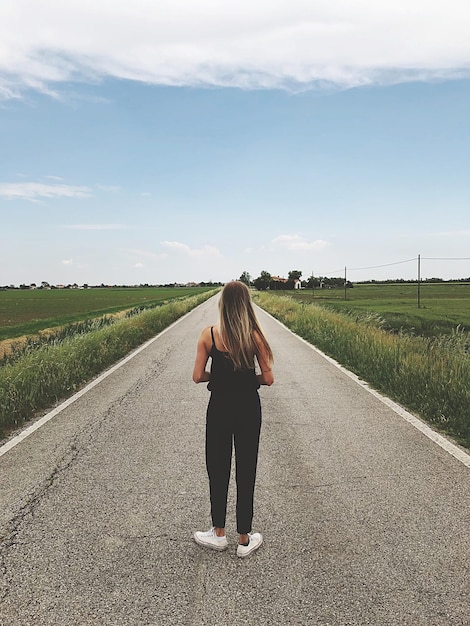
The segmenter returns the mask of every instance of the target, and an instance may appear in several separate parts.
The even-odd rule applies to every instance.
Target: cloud
[[[67,266],[68,265],[72,265],[73,263],[73,259],[64,259],[62,262],[62,264]]]
[[[211,0],[162,0],[157,3],[135,0],[131,3],[70,0],[60,3],[50,0],[33,3],[28,0],[2,0],[0,12],[0,98],[20,97],[25,89],[39,90],[57,98],[57,86],[66,81],[95,82],[107,77],[164,85],[210,85],[249,88],[280,88],[297,90],[326,85],[343,87],[470,76],[469,4],[467,0],[413,0],[396,0],[392,2],[337,0],[304,1],[240,0],[234,3]]]
[[[32,182],[25,182],[21,183],[0,183],[0,197],[5,197],[11,199],[22,199],[32,201],[37,201],[44,198],[86,198],[91,196],[91,192],[90,188],[83,186],[77,186],[62,184],[47,184]]]
[[[298,235],[281,235],[272,240],[272,244],[292,251],[322,250],[330,246],[329,242],[322,240],[317,240],[310,242]]]
[[[134,268],[140,269],[145,267],[144,263],[138,262],[134,264]]]
[[[65,229],[78,230],[121,230],[127,228],[126,225],[120,224],[76,224],[72,225],[65,225],[61,227]]]
[[[219,258],[221,255],[220,251],[215,247],[207,245],[199,249],[191,248],[186,244],[180,242],[174,241],[162,241],[160,244],[167,248],[174,251],[179,252],[191,257],[200,257]]]
[[[120,191],[121,187],[114,185],[108,185],[96,184],[95,186],[98,190],[102,191],[115,193]]]

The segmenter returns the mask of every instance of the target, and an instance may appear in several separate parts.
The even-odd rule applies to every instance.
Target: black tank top
[[[211,328],[212,345],[210,355],[212,359],[211,368],[211,376],[210,381],[207,387],[212,392],[220,392],[237,394],[251,392],[260,388],[255,372],[255,368],[243,369],[236,369],[227,352],[219,351],[216,347],[214,338],[213,327]]]

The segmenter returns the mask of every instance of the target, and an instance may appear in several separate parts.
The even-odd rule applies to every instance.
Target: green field
[[[307,294],[277,293],[266,291],[255,294],[256,302],[296,333],[353,372],[371,386],[431,423],[437,428],[453,436],[464,446],[470,447],[470,335],[468,331],[442,333],[433,337],[417,336],[416,332],[390,332],[370,309],[375,304],[383,304],[386,310],[403,308],[403,303],[398,304],[393,300],[386,305],[383,300],[366,298],[356,301],[364,303],[364,308],[355,313],[332,310],[331,306],[304,304]],[[443,298],[446,294],[439,290],[451,315],[453,300]],[[439,320],[439,315],[436,310],[433,320]],[[408,319],[405,309],[404,319]]]
[[[470,283],[422,283],[420,290],[420,308],[418,308],[418,284],[357,284],[352,288],[345,291],[341,289],[306,290],[277,293],[290,295],[297,300],[326,306],[338,312],[349,312],[360,316],[370,312],[377,315],[384,321],[384,328],[394,331],[400,330],[423,336],[435,336],[449,333],[458,326],[463,330],[470,331]]]
[[[209,287],[150,288],[97,288],[80,290],[72,289],[32,290],[8,290],[0,291],[0,340],[9,339],[36,333],[41,330],[122,311],[140,306],[149,306],[173,299],[194,295],[207,291]]]
[[[68,397],[97,375],[152,337],[161,332],[171,324],[216,293],[218,289],[199,289],[195,295],[162,300],[151,308],[133,307],[128,315],[112,318],[105,316],[91,319],[88,325],[84,320],[55,330],[52,337],[32,338],[0,361],[0,438],[42,410]],[[172,296],[180,292],[176,289],[172,289]]]

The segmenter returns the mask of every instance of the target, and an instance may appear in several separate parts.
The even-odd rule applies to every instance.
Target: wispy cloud
[[[118,186],[114,185],[110,185],[96,184],[95,186],[98,190],[108,192],[116,193],[122,189]]]
[[[322,240],[309,241],[298,235],[289,235],[281,235],[272,240],[272,242],[275,246],[287,249],[291,251],[299,251],[322,250],[330,246],[329,242]]]
[[[61,227],[65,229],[76,230],[120,230],[128,228],[123,224],[74,224],[72,225],[64,225]]]
[[[67,81],[95,81],[108,76],[165,85],[208,85],[262,88],[302,89],[329,84],[345,87],[378,83],[394,83],[412,79],[426,80],[470,75],[470,7],[467,0],[396,0],[392,2],[337,0],[321,2],[259,0],[255,3],[248,0],[230,3],[207,0],[162,0],[157,3],[135,0],[132,4],[73,0],[61,3],[51,0],[33,3],[28,0],[2,0],[0,26],[0,98],[18,97],[24,89],[36,89],[56,97],[58,84]]]
[[[186,244],[176,241],[162,241],[161,244],[166,248],[186,255],[192,257],[207,257],[216,258],[221,257],[221,253],[216,247],[208,245],[204,246],[201,248],[192,248]]]
[[[46,184],[35,182],[23,182],[21,183],[0,183],[0,197],[5,197],[11,199],[20,199],[32,201],[36,201],[48,198],[86,198],[92,195],[90,188],[85,186],[78,186],[62,184]]]

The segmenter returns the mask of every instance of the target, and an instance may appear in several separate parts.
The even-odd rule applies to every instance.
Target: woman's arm
[[[197,351],[192,378],[195,383],[208,382],[210,379],[210,372],[206,371],[206,365],[209,358],[211,344],[207,340],[210,329],[206,327],[202,332],[199,338],[197,346]]]
[[[269,358],[265,348],[257,334],[255,335],[256,342],[258,347],[257,356],[258,363],[260,367],[261,373],[256,376],[260,385],[265,385],[270,386],[274,383],[274,378]]]

